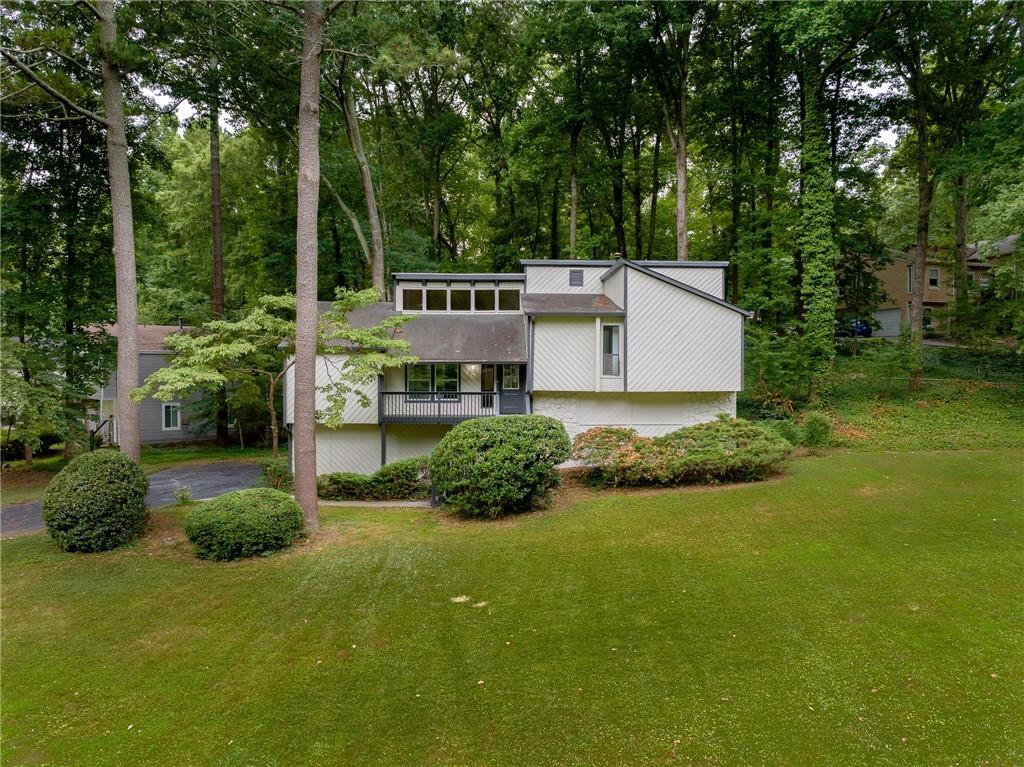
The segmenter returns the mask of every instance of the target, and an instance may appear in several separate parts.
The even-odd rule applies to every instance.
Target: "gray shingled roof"
[[[522,305],[526,315],[609,315],[623,314],[623,309],[616,304],[603,294],[523,293],[522,298]]]
[[[396,330],[394,337],[406,340],[410,343],[412,353],[425,362],[494,362],[527,363],[527,340],[525,316],[518,314],[435,314],[423,312]],[[357,327],[370,327],[386,317],[397,314],[393,303],[378,302],[350,312],[349,321]],[[332,305],[328,302],[320,302],[321,313]]]

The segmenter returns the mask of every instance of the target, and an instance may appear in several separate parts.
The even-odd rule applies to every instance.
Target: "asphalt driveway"
[[[149,475],[149,489],[146,500],[147,507],[158,507],[176,502],[175,493],[181,487],[189,486],[193,500],[205,500],[230,491],[252,487],[259,483],[261,471],[259,464],[235,461],[220,461],[165,469]],[[44,528],[39,501],[31,501],[3,507],[0,511],[0,533],[5,537],[13,535],[42,531]]]

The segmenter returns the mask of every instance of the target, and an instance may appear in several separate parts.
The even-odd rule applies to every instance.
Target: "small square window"
[[[499,309],[503,311],[515,311],[520,309],[520,292],[516,290],[503,289],[499,291]]]
[[[569,285],[575,287],[582,287],[584,283],[583,274],[583,269],[569,269]]]
[[[478,288],[474,291],[475,311],[494,311],[495,307],[495,292],[493,288],[486,289]]]
[[[423,306],[423,293],[421,289],[404,289],[402,297],[404,310],[422,310]]]
[[[445,289],[428,289],[426,292],[426,307],[428,311],[447,311],[447,305],[448,291]]]
[[[471,295],[469,289],[452,289],[450,295],[450,307],[452,311],[470,311],[470,307]]]
[[[162,426],[163,430],[176,430],[180,429],[180,407],[179,403],[163,403],[162,410],[163,421]]]

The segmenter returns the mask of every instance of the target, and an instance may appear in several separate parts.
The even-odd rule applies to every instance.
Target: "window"
[[[569,269],[569,286],[578,287],[582,287],[584,283],[583,276],[583,269]]]
[[[413,365],[406,367],[406,389],[409,394],[409,399],[428,399],[431,391],[431,365]]]
[[[471,308],[471,294],[469,289],[452,289],[450,293],[450,309],[453,311],[469,311]]]
[[[403,289],[403,310],[422,310],[423,306],[423,294],[422,289]]]
[[[620,376],[620,325],[603,325],[602,330],[602,375],[616,377]]]
[[[519,365],[502,365],[502,390],[518,390],[520,387]]]
[[[929,288],[936,289],[940,287],[940,273],[938,268],[928,268],[928,282]]]
[[[933,315],[931,307],[923,307],[923,326],[925,330],[931,330],[933,327]]]
[[[499,309],[503,311],[517,311],[520,307],[520,294],[518,290],[502,289],[498,291],[499,295]]]
[[[992,278],[990,274],[982,274],[979,279],[981,291],[987,291],[991,288],[992,284]]]
[[[475,311],[494,311],[495,307],[495,292],[493,288],[487,289],[478,288],[474,291]]]
[[[493,408],[494,400],[493,393],[495,390],[495,365],[483,365],[481,371],[481,392],[483,392],[481,399],[481,407],[486,408]]]
[[[445,289],[428,289],[426,292],[426,307],[428,311],[447,311],[447,305],[448,291]]]
[[[456,399],[460,386],[460,365],[456,363],[435,364],[434,368],[435,390],[440,394],[439,399]]]
[[[914,269],[913,265],[909,265],[906,267],[907,273],[906,293],[913,293],[913,277]]]
[[[162,426],[163,430],[180,430],[180,404],[176,402],[173,403],[163,403],[162,408]]]

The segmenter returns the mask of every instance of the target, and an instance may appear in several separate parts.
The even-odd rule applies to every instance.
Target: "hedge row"
[[[792,445],[768,426],[737,419],[723,419],[717,421],[684,428],[658,438],[640,437],[633,429],[603,428],[593,429],[578,436],[574,443],[573,457],[590,469],[590,478],[601,484],[616,486],[707,484],[761,480],[778,471],[792,452]]]
[[[425,456],[396,461],[385,465],[372,475],[343,472],[322,475],[317,478],[318,494],[321,499],[328,500],[401,500],[426,498],[430,492],[430,482],[428,472],[428,460]]]

